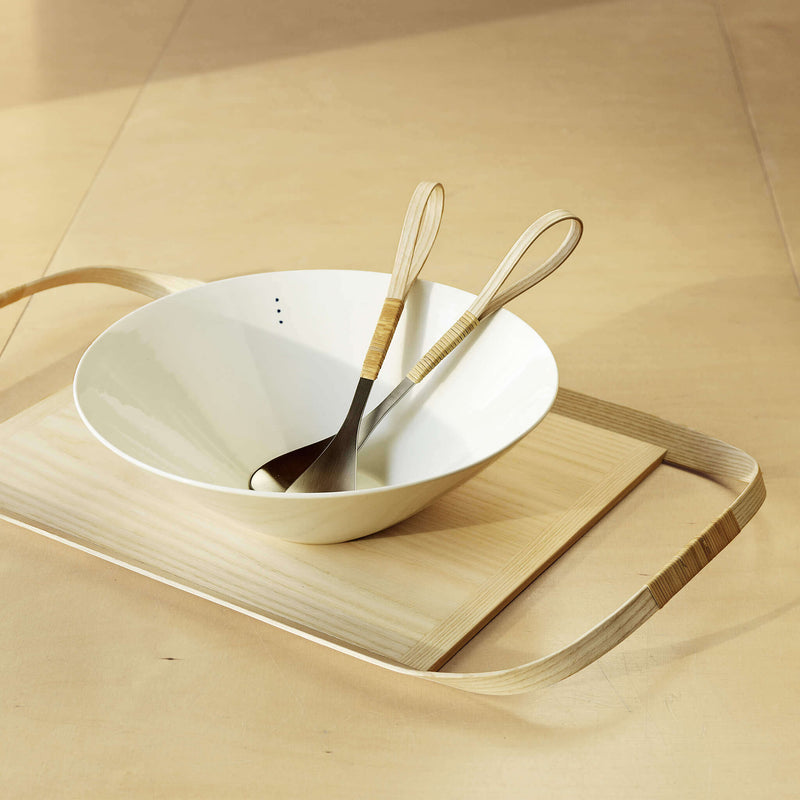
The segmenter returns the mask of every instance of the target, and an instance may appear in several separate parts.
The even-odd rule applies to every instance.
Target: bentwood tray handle
[[[470,692],[499,695],[520,693],[553,684],[583,669],[619,644],[659,610],[735,538],[762,505],[767,493],[759,465],[749,454],[725,442],[645,413],[562,388],[552,409],[558,414],[666,448],[664,462],[698,472],[712,478],[736,479],[744,484],[741,492],[722,514],[709,525],[626,602],[585,634],[560,650],[524,664],[496,671],[471,673],[414,670],[313,636],[308,638],[362,660],[400,674],[421,678]],[[0,307],[49,288],[75,283],[108,283],[156,298],[203,283],[196,280],[119,267],[84,267],[48,276],[1,293]]]
[[[203,281],[136,269],[111,266],[86,266],[51,274],[0,293],[0,308],[45,290],[65,285],[83,283],[105,283],[134,291],[154,299],[191,287],[202,285]]]
[[[737,479],[745,484],[740,493],[718,518],[708,526],[619,608],[582,636],[559,651],[522,665],[492,672],[476,673],[427,673],[399,670],[468,691],[486,694],[514,694],[550,685],[579,671],[612,649],[630,635],[663,606],[710,562],[745,526],[764,502],[766,491],[760,466],[749,454],[725,442],[645,413],[562,388],[552,409],[558,414],[658,445],[667,449],[663,462],[698,472],[710,478]]]

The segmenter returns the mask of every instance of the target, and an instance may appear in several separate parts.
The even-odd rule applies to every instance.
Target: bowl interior
[[[75,402],[89,429],[108,446],[140,466],[180,480],[245,491],[251,472],[272,457],[335,432],[346,414],[388,284],[388,274],[353,271],[315,270],[265,273],[214,282],[157,300],[131,313],[103,333],[86,351],[75,375]],[[535,426],[549,410],[557,391],[557,370],[552,354],[537,333],[509,311],[502,310],[488,320],[389,413],[359,453],[360,487],[414,483],[473,466],[505,449]],[[412,292],[367,408],[377,404],[470,304],[474,295],[439,284],[419,280]]]

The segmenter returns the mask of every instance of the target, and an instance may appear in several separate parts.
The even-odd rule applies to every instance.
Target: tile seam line
[[[142,81],[98,165],[91,177],[88,184],[56,244],[39,277],[48,275],[54,260],[86,202],[99,176],[107,163],[144,91],[158,70],[169,47],[173,41],[185,18],[189,8],[195,0],[186,0],[165,39],[163,46],[154,60],[145,77]],[[25,301],[19,314],[5,340],[0,347],[0,361],[6,352],[34,298],[29,296]]]
[[[800,274],[786,230],[782,214],[766,162],[757,126],[744,84],[733,44],[721,5],[719,0],[714,0],[714,6],[721,35],[731,66],[736,87],[746,116],[751,137],[755,146],[758,160],[767,188],[768,194],[795,284],[796,289],[800,294]]]

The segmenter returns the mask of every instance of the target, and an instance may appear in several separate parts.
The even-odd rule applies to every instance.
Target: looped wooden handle
[[[412,195],[405,217],[388,290],[387,297],[403,301],[416,280],[429,254],[435,240],[441,221],[444,203],[444,188],[439,182],[420,182]]]
[[[191,287],[202,285],[203,281],[136,269],[110,266],[86,266],[55,273],[10,289],[0,293],[0,308],[27,297],[48,289],[71,284],[84,283],[102,283],[113,285],[143,294],[154,299]]]
[[[580,240],[583,230],[583,223],[579,218],[570,212],[558,209],[547,213],[531,224],[512,247],[469,309],[479,319],[485,318],[554,272],[572,253]],[[570,227],[564,239],[554,253],[543,262],[533,271],[513,284],[503,292],[498,294],[499,290],[518,263],[532,245],[546,230],[563,221],[570,221]]]
[[[406,375],[409,380],[418,383],[479,325],[480,321],[548,276],[564,262],[574,250],[581,238],[583,227],[581,220],[568,211],[556,210],[544,215],[529,226],[512,247],[469,308],[440,338]],[[569,220],[571,224],[566,236],[555,252],[530,274],[516,282],[502,293],[498,294],[499,289],[523,256],[540,235],[554,225]]]
[[[443,211],[444,189],[439,182],[422,182],[417,185],[407,209],[386,298],[373,334],[362,366],[361,377],[374,380],[379,373],[401,315],[406,297],[417,278],[430,252],[438,232]]]

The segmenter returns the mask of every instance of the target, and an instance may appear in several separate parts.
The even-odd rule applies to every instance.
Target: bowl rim
[[[551,410],[555,402],[559,386],[559,371],[555,356],[541,335],[527,322],[506,308],[501,308],[492,315],[509,315],[517,319],[531,331],[540,341],[551,360],[554,372],[554,382],[551,396],[539,416],[517,436],[495,452],[438,475],[414,481],[344,491],[304,493],[288,493],[284,491],[262,491],[224,486],[188,478],[150,465],[130,455],[112,443],[93,426],[82,409],[78,395],[79,391],[78,382],[85,363],[96,343],[109,333],[146,309],[192,293],[207,291],[212,287],[272,274],[299,273],[313,274],[321,272],[385,276],[388,282],[389,274],[373,270],[327,268],[305,269],[272,270],[227,277],[177,291],[150,301],[127,313],[110,325],[94,338],[83,353],[75,370],[72,385],[73,401],[82,422],[93,436],[106,447],[133,465],[148,472],[196,489],[221,493],[228,495],[256,498],[272,498],[283,497],[295,502],[312,499],[351,498],[358,496],[372,496],[402,489],[408,489],[445,480],[461,473],[467,474],[486,461],[486,467],[509,450],[541,423]],[[439,282],[418,278],[419,282],[457,290],[474,299],[476,295],[465,290]]]

